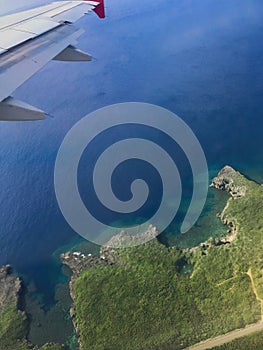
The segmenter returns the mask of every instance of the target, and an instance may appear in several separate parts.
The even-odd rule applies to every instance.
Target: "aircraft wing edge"
[[[88,54],[78,49],[74,46],[77,42],[78,37],[85,31],[68,24],[74,22],[88,12],[93,11],[101,18],[105,18],[104,5],[104,0],[93,1],[79,0],[72,1],[63,1],[43,6],[43,9],[36,9],[25,11],[19,20],[19,16],[13,16],[11,25],[7,25],[9,21],[2,21],[0,28],[0,81],[4,81],[6,84],[0,84],[0,120],[12,120],[17,121],[24,120],[40,120],[45,119],[45,112],[24,102],[11,97],[11,93],[39,70],[47,63],[52,60],[63,61],[91,61],[92,57]],[[11,40],[8,44],[6,38],[11,36]],[[30,18],[26,17],[29,13]]]
[[[3,121],[26,121],[41,120],[45,119],[45,117],[46,113],[43,111],[22,101],[16,99],[12,97],[8,97],[0,103],[0,120]]]

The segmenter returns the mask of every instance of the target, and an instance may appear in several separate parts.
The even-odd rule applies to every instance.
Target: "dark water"
[[[258,181],[263,181],[263,64],[263,8],[261,0],[224,0],[216,2],[212,0],[195,1],[187,0],[149,1],[142,2],[107,0],[108,17],[102,22],[92,15],[79,20],[79,26],[85,27],[86,33],[81,38],[79,45],[82,49],[92,53],[96,59],[91,64],[81,63],[72,64],[52,62],[15,92],[15,96],[43,109],[54,117],[43,122],[25,123],[1,123],[0,134],[1,221],[0,238],[0,264],[11,263],[27,282],[33,284],[35,292],[40,294],[42,302],[46,305],[54,304],[55,285],[66,280],[61,273],[61,267],[52,253],[65,244],[73,245],[79,238],[68,225],[59,211],[54,192],[53,179],[54,163],[58,149],[66,133],[75,123],[89,112],[112,103],[138,101],[153,103],[169,109],[184,119],[193,130],[203,146],[212,175],[224,165],[229,164]],[[206,208],[199,223],[188,235],[182,244],[193,244],[212,234],[225,231],[208,213],[217,213],[225,199],[214,192],[210,192]],[[192,188],[187,179],[187,171],[183,166],[182,175],[186,180],[184,189],[186,205]],[[168,242],[181,239],[172,236],[180,219],[180,214],[167,233]],[[159,141],[164,142],[160,136]]]

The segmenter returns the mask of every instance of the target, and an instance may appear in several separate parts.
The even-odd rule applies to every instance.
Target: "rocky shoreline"
[[[15,303],[16,306],[18,310],[22,312],[23,311],[19,310],[20,298],[22,291],[22,282],[20,278],[15,275],[11,273],[11,267],[10,265],[6,265],[0,268],[0,308],[2,308],[8,305]]]
[[[209,239],[205,242],[200,243],[198,246],[191,248],[186,248],[182,250],[187,256],[195,254],[201,250],[202,254],[213,245],[218,246],[225,244],[229,244],[236,240],[238,232],[238,224],[235,219],[226,215],[227,210],[229,206],[230,201],[239,199],[245,196],[247,192],[247,187],[242,183],[243,175],[236,171],[231,167],[227,165],[222,168],[219,172],[217,176],[212,179],[211,187],[224,191],[230,194],[231,197],[228,200],[222,212],[217,214],[217,216],[221,221],[224,225],[228,227],[228,234],[219,238],[213,238]]]
[[[242,182],[243,175],[242,175],[231,167],[227,165],[223,167],[215,178],[214,177],[210,186],[227,192],[230,194],[233,199],[237,199],[242,197],[246,195],[247,188]]]
[[[227,192],[231,196],[227,202],[225,207],[222,212],[217,215],[221,220],[223,224],[229,228],[229,235],[224,237],[220,238],[220,242],[225,243],[229,243],[233,241],[237,238],[238,228],[238,223],[234,219],[227,216],[226,214],[229,204],[231,200],[237,200],[245,196],[247,192],[247,188],[243,181],[244,176],[239,173],[229,166],[225,166],[212,181],[210,186]]]
[[[74,304],[75,304],[74,285],[77,279],[85,269],[100,265],[108,265],[121,264],[116,253],[116,250],[124,245],[127,246],[130,241],[131,245],[138,240],[146,241],[150,239],[155,239],[158,235],[158,231],[155,226],[150,225],[144,235],[140,233],[140,237],[135,237],[123,231],[110,239],[111,240],[101,247],[100,255],[96,256],[86,256],[80,252],[69,253],[61,254],[61,259],[62,263],[69,267],[72,272],[72,276],[69,284],[70,288],[70,292],[73,302],[70,314],[79,340],[80,349],[81,347],[78,328],[76,322],[76,312]],[[228,226],[229,230],[229,235],[216,239],[210,239],[196,247],[183,249],[182,252],[187,256],[195,254],[201,250],[202,254],[212,245],[217,245],[228,244],[235,240],[237,236],[237,224],[233,219],[229,218],[225,215],[230,200],[236,200],[246,195],[247,188],[241,183],[239,186],[239,178],[244,177],[230,166],[225,166],[212,181],[210,187],[212,187],[228,192],[231,196],[222,212],[217,215],[221,220],[224,225]]]
[[[118,249],[124,245],[127,246],[127,242],[133,246],[137,239],[146,241],[157,238],[158,230],[151,224],[144,234],[140,234],[139,238],[127,233],[123,231],[111,238],[111,240],[101,247],[100,254],[96,256],[91,254],[85,255],[80,252],[68,252],[60,255],[62,263],[71,270],[72,274],[69,284],[70,293],[73,303],[70,311],[70,315],[77,334],[80,347],[81,346],[76,318],[74,286],[77,279],[85,269],[92,268],[95,266],[101,266],[121,264],[116,253]],[[221,219],[222,223],[228,226],[229,230],[229,235],[216,239],[210,239],[196,247],[192,248],[187,248],[182,251],[186,256],[194,254],[201,250],[203,254],[212,245],[216,245],[229,244],[237,238],[238,228],[238,223],[232,218],[228,217],[226,213],[229,205],[230,201],[239,199],[245,196],[247,192],[247,188],[244,184],[244,176],[229,166],[225,166],[212,181],[210,186],[224,191],[228,192],[231,196],[222,212],[216,215]],[[21,296],[23,289],[21,279],[15,275],[11,273],[11,266],[7,265],[0,268],[0,309],[14,302],[18,312],[23,314],[26,319],[26,315],[21,306]],[[32,345],[27,342],[28,348],[38,349],[38,347]],[[24,340],[26,343],[26,334]]]

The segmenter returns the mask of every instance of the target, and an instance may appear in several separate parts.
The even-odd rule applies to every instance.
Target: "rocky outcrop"
[[[143,232],[137,233],[131,233],[125,230],[123,230],[118,234],[115,235],[106,243],[102,246],[106,249],[108,248],[126,248],[142,244],[147,242],[157,237],[159,233],[156,227],[150,224]]]
[[[11,265],[6,265],[0,268],[0,311],[4,313],[7,308],[15,308],[18,314],[22,315],[22,322],[24,322],[25,329],[25,333],[21,336],[21,340],[19,337],[19,341],[25,345],[29,349],[38,349],[38,347],[35,347],[26,340],[26,335],[28,323],[27,315],[23,309],[23,305],[22,298],[23,289],[22,280],[17,276],[11,272]],[[12,317],[8,321],[12,326]],[[10,339],[10,344],[13,344],[14,339]],[[0,342],[0,348],[2,348]],[[10,316],[13,317],[13,314]]]
[[[226,166],[221,169],[218,174],[212,181],[210,187],[212,187],[228,192],[231,196],[229,200],[233,200],[244,197],[247,192],[246,180],[243,175],[236,171],[230,166]],[[191,256],[196,255],[199,251],[203,255],[205,255],[207,250],[212,246],[218,246],[231,243],[236,239],[237,235],[237,229],[238,225],[234,218],[228,217],[226,214],[229,205],[228,201],[222,212],[217,214],[217,217],[221,219],[222,223],[228,227],[228,235],[218,238],[210,238],[205,242],[200,243],[197,247],[183,249],[183,253],[187,256]]]
[[[101,247],[100,254],[101,258],[113,264],[122,264],[119,258],[118,253],[118,248],[125,248],[142,244],[156,238],[158,236],[159,232],[155,226],[149,225],[146,231],[142,233],[136,234],[132,234],[124,230],[119,233],[113,236],[106,244]]]
[[[65,253],[60,255],[60,256],[62,263],[68,266],[72,272],[73,273],[73,277],[78,277],[81,273],[81,272],[87,268],[107,263],[107,261],[106,261],[99,256],[88,254],[90,255],[85,255],[79,252],[69,252]]]
[[[220,242],[223,243],[230,243],[234,241],[236,239],[238,230],[237,227],[237,223],[233,220],[235,219],[230,219],[226,217],[225,217],[222,213],[220,217],[222,222],[222,223],[228,227],[228,235],[220,238]]]
[[[234,200],[241,198],[245,196],[248,190],[246,184],[247,179],[242,175],[229,166],[225,166],[212,181],[210,186],[228,192]],[[225,244],[230,243],[236,239],[237,235],[238,227],[237,223],[235,219],[227,216],[226,214],[229,204],[229,200],[222,212],[217,215],[221,220],[224,225],[228,226],[228,235],[219,239],[219,244]]]
[[[245,196],[247,189],[242,180],[243,176],[238,172],[233,169],[233,168],[229,166],[225,166],[212,181],[211,187],[215,187],[215,188],[223,190],[227,192],[235,199]]]
[[[0,268],[0,310],[8,305],[16,304],[18,308],[19,301],[19,297],[22,289],[22,283],[20,279],[20,278],[13,274],[11,274],[11,265],[7,265]]]

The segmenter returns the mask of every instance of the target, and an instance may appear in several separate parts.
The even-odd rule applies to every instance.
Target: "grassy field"
[[[238,230],[237,239],[230,244],[217,245],[211,240],[209,246],[204,248],[200,247],[194,252],[182,252],[175,248],[169,249],[155,241],[133,248],[118,250],[118,265],[94,267],[83,272],[75,284],[75,292],[77,320],[83,350],[95,349],[104,350],[181,349],[207,338],[216,336],[257,321],[261,318],[261,306],[254,293],[248,272],[250,268],[259,299],[263,296],[263,277],[262,273],[263,263],[262,237],[263,231],[263,187],[237,174],[234,181],[247,187],[246,197],[234,200],[230,199],[228,207],[224,214],[226,219],[233,222]],[[182,273],[190,269],[192,273]]]

